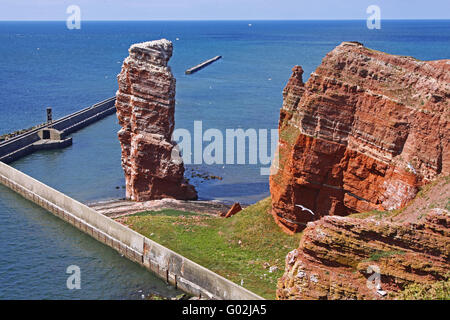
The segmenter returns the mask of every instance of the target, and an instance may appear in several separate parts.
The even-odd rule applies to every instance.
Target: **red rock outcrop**
[[[228,218],[232,216],[241,211],[242,211],[242,207],[241,207],[240,203],[234,203],[232,207],[227,211],[229,212],[224,212],[221,216]]]
[[[419,186],[441,173],[448,174],[450,170],[450,110],[449,106],[450,88],[450,60],[430,61],[420,61],[410,57],[396,56],[368,49],[356,42],[344,42],[326,55],[321,64],[305,84],[302,79],[302,67],[294,67],[293,74],[283,92],[284,100],[279,123],[279,163],[277,173],[270,178],[272,201],[272,213],[277,223],[287,232],[296,232],[305,228],[307,222],[329,215],[343,215],[376,209],[392,209],[401,208],[416,195]]]
[[[116,105],[117,115],[121,128],[118,134],[122,150],[122,166],[125,172],[126,188],[126,197],[133,200],[142,201],[165,198],[188,199],[197,199],[197,194],[193,186],[189,185],[184,178],[184,165],[171,139],[174,128],[175,96],[175,89],[176,81],[167,64],[172,55],[172,43],[165,39],[132,45],[129,50],[129,55],[124,61],[121,72],[118,76],[119,89],[117,93]]]
[[[403,290],[408,284],[431,284],[437,281],[448,281],[450,274],[450,214],[447,210],[437,208],[429,211],[422,220],[411,223],[399,223],[373,219],[362,219],[334,216],[327,216],[318,221],[310,222],[304,232],[299,249],[295,249],[287,255],[285,272],[278,282],[277,299],[376,299],[395,298],[395,294]]]

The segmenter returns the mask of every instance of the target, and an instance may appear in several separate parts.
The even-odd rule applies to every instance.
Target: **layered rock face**
[[[197,194],[193,186],[189,185],[184,178],[184,165],[171,139],[174,128],[175,96],[175,89],[176,81],[167,64],[172,55],[172,43],[165,39],[132,45],[129,50],[129,55],[124,61],[121,72],[118,76],[119,89],[117,93],[116,103],[117,115],[121,128],[118,135],[122,150],[122,166],[125,172],[126,188],[126,197],[133,200],[142,201],[165,198],[188,199],[197,199]]]
[[[285,274],[278,280],[277,299],[384,299],[395,298],[395,294],[401,291],[408,285],[413,283],[426,285],[438,281],[445,281],[449,280],[450,236],[450,214],[447,210],[436,208],[423,215],[422,221],[411,223],[400,223],[375,220],[333,216],[327,216],[318,221],[310,222],[304,232],[299,248],[287,254]]]
[[[448,174],[450,170],[450,110],[449,106],[450,88],[450,60],[430,61],[419,61],[413,58],[391,55],[369,49],[356,42],[344,42],[328,54],[306,84],[302,79],[303,69],[297,66],[283,92],[284,100],[279,123],[279,159],[278,172],[270,178],[272,201],[272,213],[277,223],[287,232],[296,232],[305,228],[307,222],[329,215],[343,215],[377,209],[386,210],[401,208],[416,195],[419,186],[441,173]]]

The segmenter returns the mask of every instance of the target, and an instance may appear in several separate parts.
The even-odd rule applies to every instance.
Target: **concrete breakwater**
[[[115,97],[113,97],[68,115],[62,118],[19,135],[7,140],[0,142],[0,162],[9,163],[38,150],[61,148],[66,147],[72,144],[72,138],[67,138],[68,135],[93,123],[109,115],[115,113]]]
[[[29,200],[35,203],[101,242],[111,247],[129,259],[142,265],[181,290],[194,295],[212,299],[262,299],[261,297],[238,285],[153,241],[117,222],[103,215],[83,204],[21,172],[0,161],[0,183],[11,189]]]
[[[222,56],[217,56],[215,57],[210,59],[185,71],[185,74],[192,74],[200,70],[214,62],[222,58]]]

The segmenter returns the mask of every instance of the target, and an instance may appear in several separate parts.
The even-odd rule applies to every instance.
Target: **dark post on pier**
[[[217,56],[204,62],[189,69],[185,71],[185,74],[191,74],[196,72],[202,69],[212,63],[222,58],[222,56]]]
[[[51,107],[47,107],[46,112],[47,110],[47,123],[51,123],[52,121],[52,109]]]

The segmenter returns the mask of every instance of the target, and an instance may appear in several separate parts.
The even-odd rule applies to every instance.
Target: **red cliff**
[[[318,221],[308,223],[299,247],[287,255],[285,274],[278,280],[277,299],[395,299],[396,295],[412,284],[426,286],[437,282],[449,280],[450,237],[450,215],[447,210],[436,208],[422,214],[422,219],[413,223],[401,223],[372,219],[362,219],[334,216],[327,216]]]
[[[124,61],[121,72],[118,76],[119,89],[117,93],[116,105],[117,115],[121,129],[118,134],[122,150],[122,166],[125,172],[126,188],[126,197],[133,200],[142,201],[165,198],[188,199],[196,199],[197,195],[194,187],[188,184],[184,178],[184,166],[177,153],[171,138],[174,128],[175,96],[175,87],[176,81],[171,72],[168,62],[172,55],[172,42],[163,39],[132,45],[129,50],[129,55]]]
[[[353,215],[349,217],[327,216],[317,221],[309,222],[303,233],[299,248],[294,250],[287,255],[285,272],[278,282],[277,299],[394,299],[405,298],[409,299],[424,298],[416,295],[418,288],[430,299],[435,299],[436,288],[443,288],[442,294],[448,299],[448,288],[450,276],[450,214],[448,210],[450,206],[450,175],[437,178],[422,188],[419,194],[404,209],[387,212],[370,212]]]
[[[441,173],[450,174],[450,109],[448,103],[450,95],[450,60],[432,61],[420,61],[410,57],[391,55],[369,49],[356,42],[344,42],[326,55],[321,64],[305,84],[302,79],[302,67],[294,67],[292,76],[283,92],[284,100],[279,123],[279,159],[278,172],[269,179],[272,197],[272,213],[277,223],[287,232],[297,232],[305,228],[307,222],[329,215],[344,215],[376,209],[387,210],[401,208],[416,195],[419,186]],[[335,217],[324,221],[328,225],[341,221]]]

